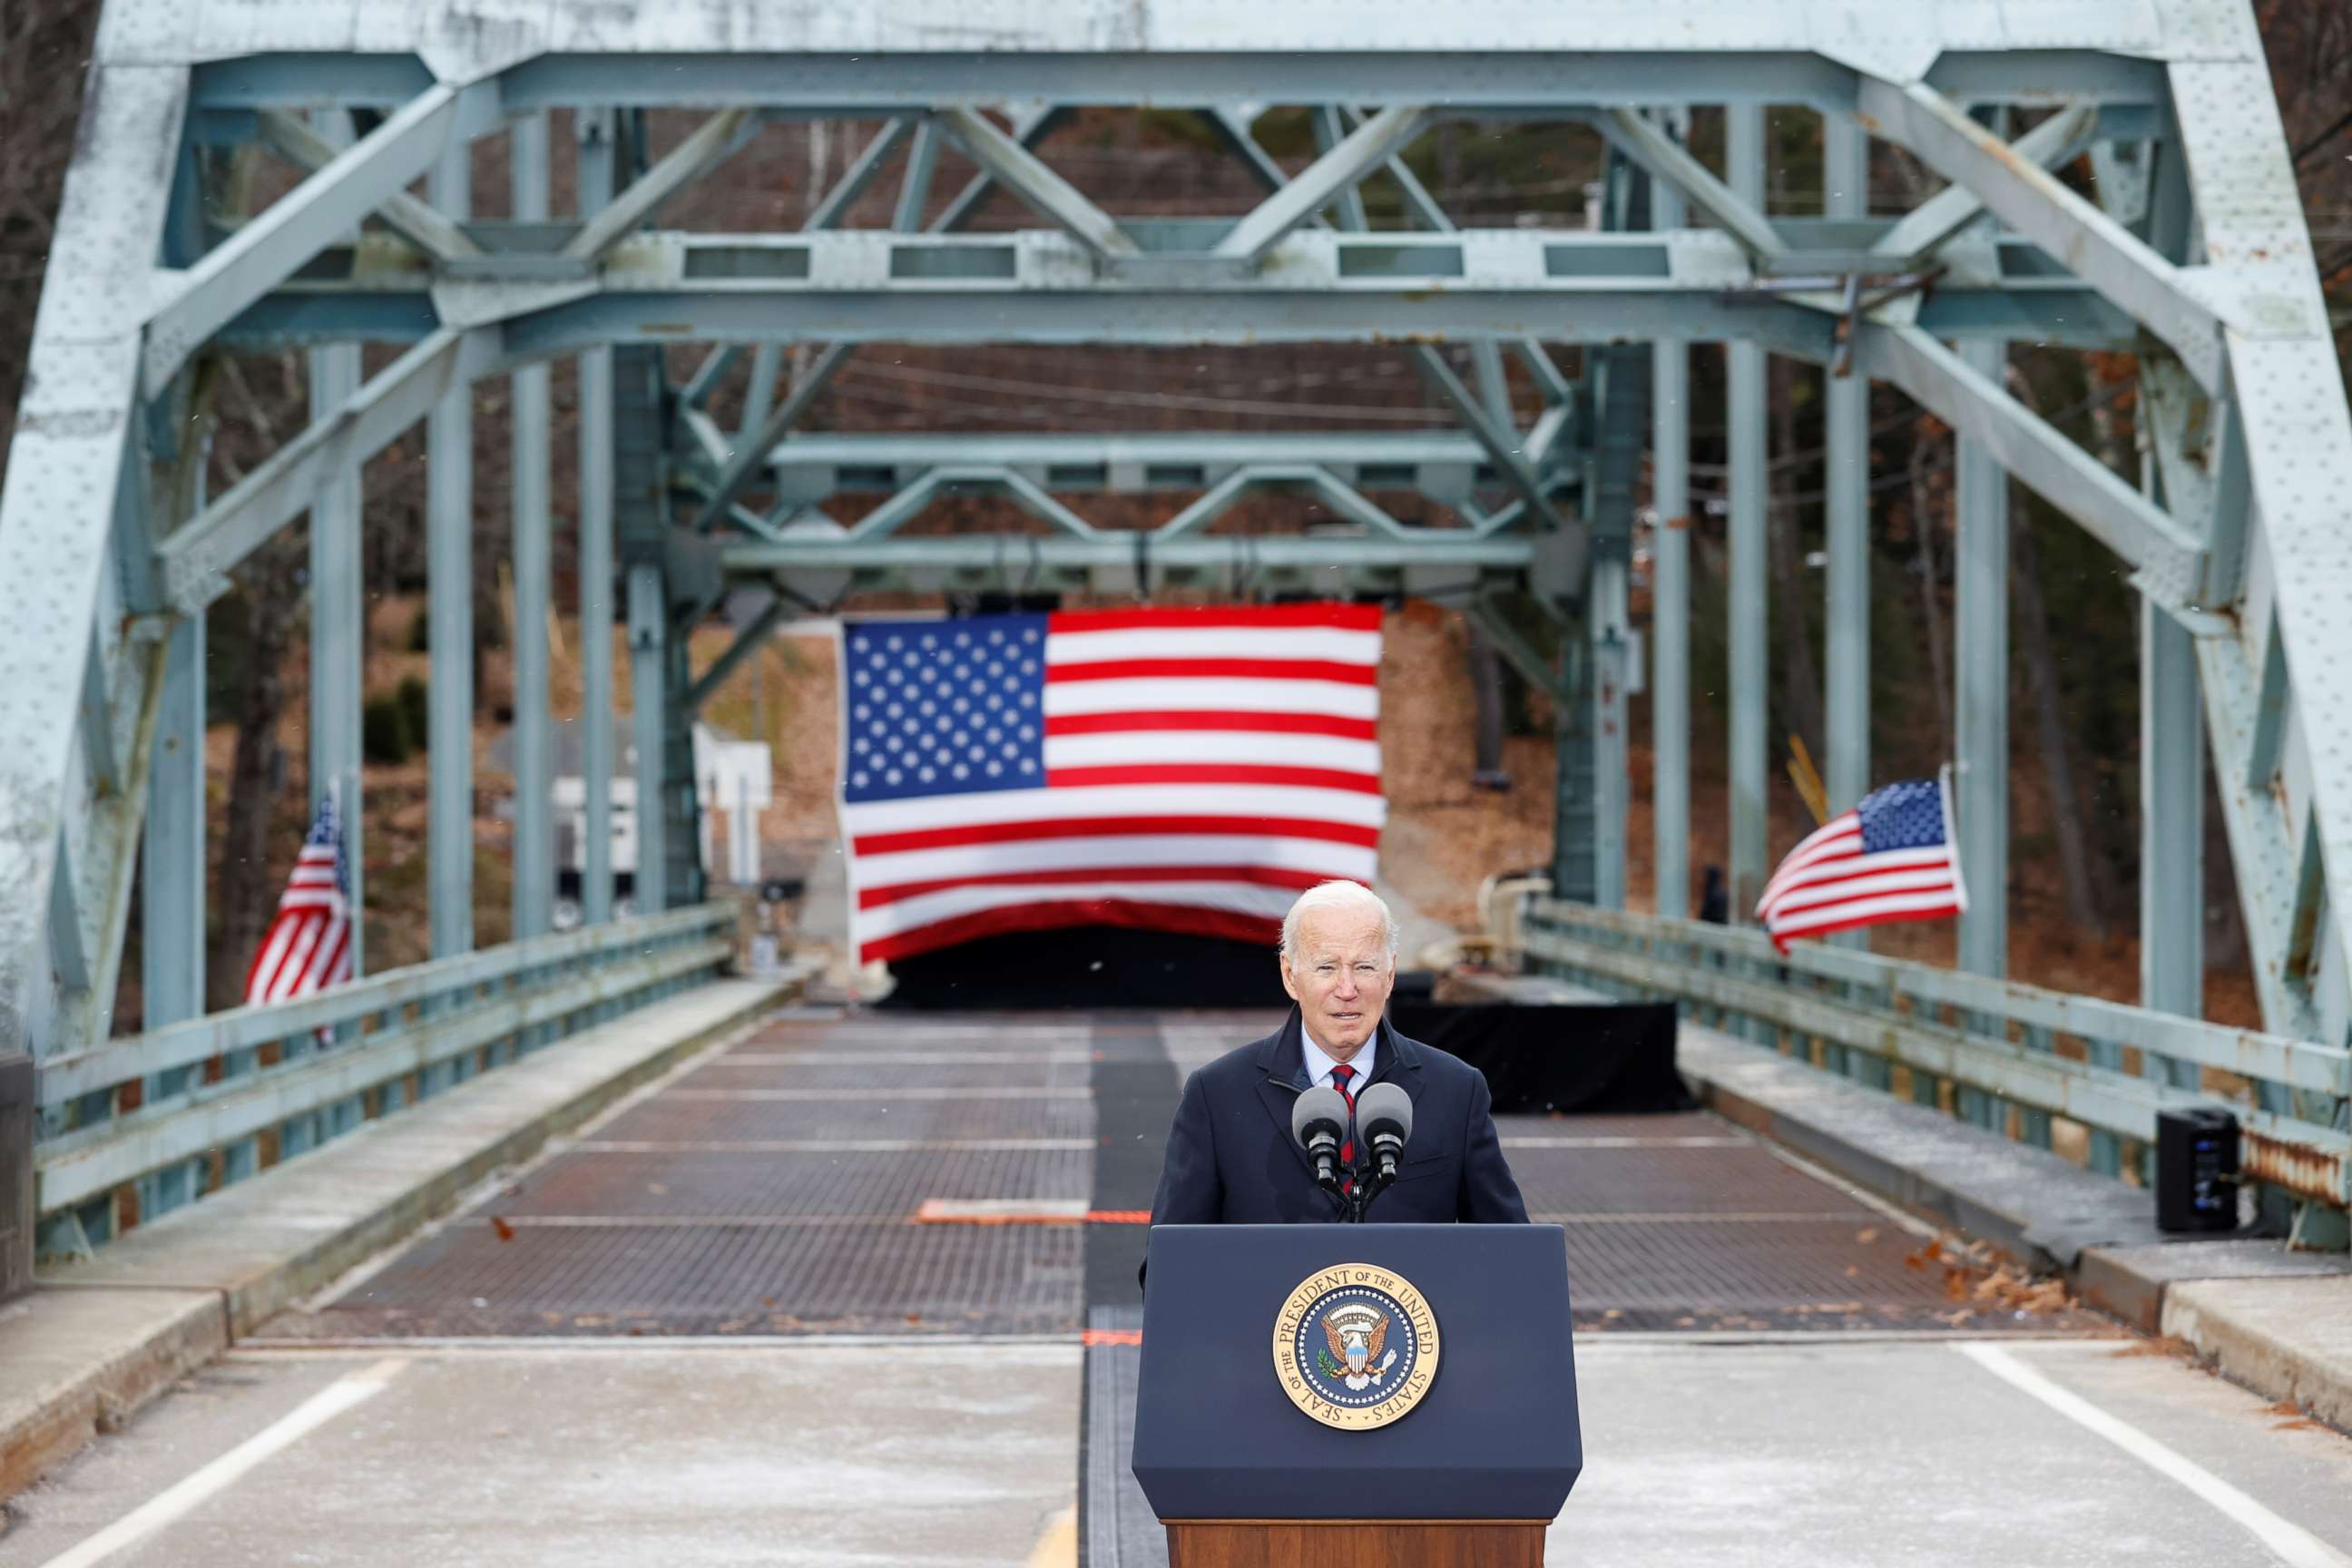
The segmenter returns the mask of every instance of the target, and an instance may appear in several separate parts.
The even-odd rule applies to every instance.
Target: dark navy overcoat
[[[1311,1161],[1291,1134],[1291,1117],[1298,1095],[1307,1087],[1299,1012],[1296,1006],[1276,1033],[1223,1056],[1190,1075],[1173,1121],[1151,1215],[1153,1224],[1269,1224],[1332,1222],[1340,1218],[1340,1201],[1316,1184]],[[1528,1223],[1527,1208],[1500,1149],[1487,1083],[1480,1072],[1456,1057],[1397,1034],[1381,1017],[1371,1083],[1392,1082],[1402,1088],[1413,1104],[1413,1126],[1394,1183],[1372,1201],[1367,1217],[1382,1223]]]

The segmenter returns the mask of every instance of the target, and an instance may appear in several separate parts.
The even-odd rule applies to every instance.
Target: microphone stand
[[[1395,1160],[1391,1157],[1382,1156],[1372,1168],[1368,1168],[1357,1184],[1353,1193],[1342,1195],[1347,1207],[1346,1223],[1366,1223],[1368,1210],[1371,1202],[1395,1180]]]

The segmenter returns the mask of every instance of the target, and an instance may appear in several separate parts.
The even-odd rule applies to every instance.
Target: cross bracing
[[[1831,781],[1843,796],[1865,781],[1867,596],[1857,592],[1868,438],[1852,387],[1888,382],[1958,432],[1962,447],[1961,802],[1972,842],[2005,845],[2000,574],[2007,475],[2041,494],[2112,551],[2143,599],[2151,842],[2184,842],[2208,761],[2220,788],[2270,1027],[2340,1043],[2352,1026],[2352,781],[2338,606],[2352,579],[2338,519],[2352,430],[2259,41],[2244,0],[2114,0],[2052,9],[1947,5],[1880,18],[1802,0],[1542,14],[1499,6],[1162,5],[629,7],[555,0],[253,7],[113,0],[105,9],[0,518],[0,1049],[80,1050],[103,1035],[142,830],[150,978],[190,968],[203,928],[182,738],[201,728],[200,614],[256,547],[304,516],[331,543],[356,537],[356,469],[421,421],[430,424],[435,560],[460,571],[471,519],[469,386],[516,377],[518,591],[544,605],[548,452],[539,368],[581,361],[583,610],[630,626],[645,871],[656,902],[695,896],[686,630],[734,584],[825,605],[866,590],[1437,594],[1478,608],[1501,586],[1531,591],[1563,628],[1560,656],[1513,649],[1564,701],[1562,890],[1620,899],[1631,510],[1646,426],[1654,504],[1679,518],[1687,442],[1681,358],[1692,345],[1730,345],[1734,647],[1760,639],[1764,353],[1827,367],[1832,395]],[[1273,341],[1393,348],[1427,384],[1438,429],[1235,436],[857,437],[803,428],[835,372],[870,343],[1236,345]],[[1612,163],[1592,230],[1460,226],[1405,162],[1417,138],[1458,119],[1572,123],[1606,143]],[[1054,164],[1049,136],[1069,113],[1143,108],[1193,115],[1261,192],[1244,213],[1125,214]],[[772,121],[860,124],[865,148],[793,232],[706,233],[672,217]],[[213,496],[198,481],[207,360],[258,347],[311,352],[316,418],[268,462]],[[2016,399],[2002,375],[2007,342],[2137,355],[2147,475],[2121,475]],[[468,714],[436,681],[435,951],[468,948]],[[1759,162],[1763,105],[1815,113],[1848,174],[1813,217],[1771,211]],[[1745,906],[1765,869],[1760,658],[1734,669],[1732,905]],[[2143,890],[2151,1001],[2194,1011],[2195,883],[2164,870]],[[1687,715],[1683,566],[1660,532],[1654,713]],[[251,148],[298,182],[256,215],[208,210],[204,169]],[[1900,149],[1944,184],[1898,214],[1854,199],[1873,142]],[[1022,529],[940,535],[911,527],[939,498],[978,491],[1026,516]],[[468,144],[516,132],[513,210],[472,212]],[[1220,530],[1223,510],[1258,493],[1311,497],[1322,523],[1276,535]],[[1272,158],[1253,129],[1266,105],[1309,105],[1317,149],[1302,164]],[[1181,496],[1146,531],[1090,521],[1087,492]],[[357,551],[322,548],[314,616],[348,603]],[[1728,109],[1728,161],[1694,155],[1684,107]],[[436,658],[461,659],[468,612],[436,578]],[[1687,717],[1659,739],[1658,801],[1684,799]],[[1999,900],[1971,911],[1963,953],[2000,967]],[[546,162],[577,153],[579,210],[549,212]],[[354,770],[356,738],[323,725],[314,779]],[[711,414],[711,390],[749,362],[740,428]],[[694,127],[657,152],[643,134],[649,110],[691,111]],[[977,171],[938,214],[930,188],[948,153]],[[1366,182],[1396,193],[1405,226],[1370,226]],[[896,190],[887,227],[845,227],[863,199]],[[351,655],[323,622],[312,645],[349,687]],[[608,728],[612,671],[590,671],[590,725]],[[547,149],[548,110],[569,110],[577,149]],[[966,233],[992,200],[1027,227]],[[1447,526],[1403,519],[1398,495],[1447,509]],[[545,806],[524,801],[518,833],[541,835]],[[545,713],[517,712],[526,755]]]

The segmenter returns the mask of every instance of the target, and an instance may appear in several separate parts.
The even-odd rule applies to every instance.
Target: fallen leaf
[[[1858,1244],[1866,1246],[1872,1244],[1877,1239],[1879,1233],[1876,1227],[1866,1227],[1858,1232],[1855,1238]]]
[[[511,1241],[516,1234],[515,1227],[501,1216],[492,1215],[490,1218],[491,1226],[498,1239],[502,1242]]]
[[[2188,1360],[2196,1360],[2197,1352],[2189,1342],[2174,1336],[2162,1336],[2158,1338],[2136,1340],[2117,1349],[2114,1353],[2117,1357],[2161,1356]]]

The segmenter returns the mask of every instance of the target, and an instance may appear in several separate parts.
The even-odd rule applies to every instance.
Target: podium
[[[1545,1531],[1564,1503],[1581,1466],[1563,1233],[1555,1226],[1368,1225],[1161,1226],[1150,1232],[1132,1473],[1168,1532],[1171,1568],[1530,1568],[1542,1563]]]

